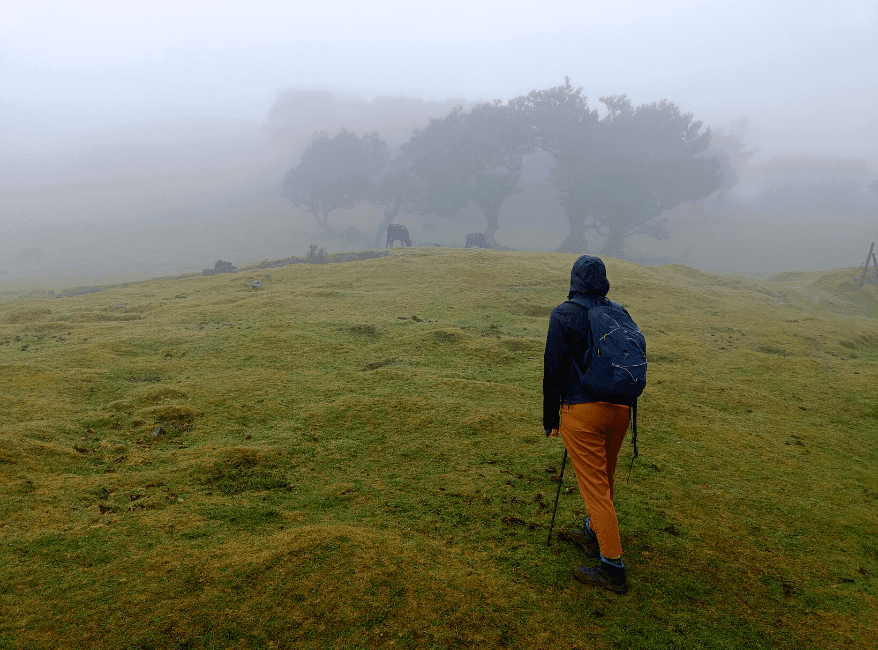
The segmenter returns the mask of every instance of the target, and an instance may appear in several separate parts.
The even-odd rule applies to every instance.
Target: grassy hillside
[[[585,559],[566,541],[546,542],[563,446],[540,428],[542,355],[548,314],[566,295],[573,255],[406,248],[381,259],[156,281],[59,299],[4,299],[0,310],[0,648],[432,648],[465,647],[566,648],[867,648],[878,643],[878,297],[875,285],[860,289],[857,269],[756,280],[703,274],[683,266],[649,268],[607,259],[612,298],[625,303],[647,337],[650,381],[639,407],[640,455],[628,477],[630,445],[623,447],[616,497],[632,591],[623,598],[575,583],[571,571]],[[562,531],[586,514],[568,466],[555,527]]]

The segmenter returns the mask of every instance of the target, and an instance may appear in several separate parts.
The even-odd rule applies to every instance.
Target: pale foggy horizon
[[[636,237],[628,244],[632,260],[674,261],[721,272],[815,269],[860,265],[862,239],[878,239],[878,213],[868,186],[878,175],[878,5],[873,2],[808,3],[743,3],[715,8],[694,2],[608,6],[563,1],[540,9],[530,3],[444,3],[440,8],[405,4],[328,2],[303,9],[279,2],[193,2],[131,7],[102,2],[40,2],[0,9],[0,287],[135,278],[196,270],[221,258],[243,263],[305,253],[309,242],[325,237],[308,217],[280,196],[280,182],[318,131],[378,132],[392,151],[429,122],[456,107],[511,98],[571,82],[601,111],[600,96],[625,93],[636,106],[668,99],[714,132],[716,145],[735,137],[748,148],[726,202],[670,212],[671,240],[658,242]],[[510,248],[551,250],[563,239],[566,222],[551,198],[538,204],[546,161],[533,160],[529,191],[504,203],[497,240]],[[405,214],[418,244],[460,245],[465,233],[485,228],[478,212],[467,209],[458,216],[440,219]],[[330,251],[368,247],[382,219],[371,206],[332,215],[336,230],[356,229],[363,237],[325,241]],[[782,223],[803,223],[796,255],[778,256],[769,239]],[[747,237],[736,224],[762,224]],[[842,188],[849,194],[816,193],[815,188]],[[591,236],[592,252],[599,252],[601,239]]]

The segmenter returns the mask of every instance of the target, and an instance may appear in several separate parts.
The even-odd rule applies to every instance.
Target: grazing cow
[[[487,248],[491,248],[484,233],[471,233],[467,235],[466,242],[466,248],[474,247]]]
[[[387,240],[385,248],[389,246],[393,247],[395,240],[399,240],[401,244],[405,244],[407,247],[411,247],[412,243],[407,229],[404,225],[398,224],[390,224],[387,228]]]

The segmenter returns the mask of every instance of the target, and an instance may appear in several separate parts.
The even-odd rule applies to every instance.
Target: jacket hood
[[[602,297],[606,295],[610,286],[606,276],[606,269],[604,263],[598,256],[582,255],[574,263],[571,273],[571,284],[568,299],[572,299],[576,294],[582,295]]]

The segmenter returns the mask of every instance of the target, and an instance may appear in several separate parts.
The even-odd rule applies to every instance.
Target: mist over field
[[[486,0],[479,2],[181,0],[31,0],[0,8],[0,585],[0,648],[478,647],[591,649],[665,647],[844,650],[878,646],[878,274],[862,274],[878,224],[878,1],[703,3]],[[570,570],[595,558],[570,535],[588,514],[561,439],[543,437],[541,383],[547,319],[567,291],[571,263],[583,252],[604,256],[613,299],[629,307],[649,345],[649,382],[634,410],[638,445],[623,445],[614,495],[631,586],[625,601],[578,583]]]
[[[709,272],[761,274],[863,265],[869,243],[878,239],[878,130],[871,108],[878,104],[878,14],[873,2],[839,3],[830,11],[807,3],[794,15],[755,3],[711,11],[689,2],[668,10],[637,3],[622,9],[585,9],[567,2],[536,16],[522,2],[500,17],[492,3],[475,8],[458,3],[418,12],[396,3],[380,3],[367,12],[342,2],[296,12],[279,3],[191,3],[172,14],[170,3],[130,10],[94,2],[74,9],[51,1],[0,14],[0,290],[130,280],[199,271],[221,259],[241,264],[305,254],[312,242],[332,252],[374,248],[384,216],[380,206],[362,200],[354,209],[332,211],[328,230],[282,195],[282,182],[318,133],[378,133],[392,157],[415,133],[454,110],[561,85],[566,75],[603,117],[599,96],[625,93],[636,105],[668,99],[712,131],[710,151],[728,158],[734,180],[702,200],[685,202],[663,214],[671,237],[664,240],[638,233],[626,239],[624,257],[646,264],[683,263]],[[496,236],[497,245],[516,250],[554,250],[566,239],[569,225],[557,189],[550,181],[553,157],[539,151],[525,157],[516,193],[503,199]],[[408,226],[414,245],[463,246],[467,233],[485,231],[485,216],[472,204],[447,217],[403,210],[395,220]],[[594,231],[585,232],[589,252],[601,254],[605,239]]]

